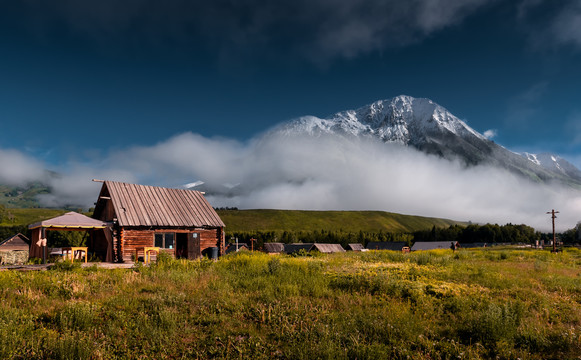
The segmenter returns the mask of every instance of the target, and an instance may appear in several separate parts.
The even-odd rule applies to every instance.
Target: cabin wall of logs
[[[137,257],[143,256],[142,248],[147,247],[152,247],[156,246],[155,239],[155,234],[174,234],[172,247],[161,247],[160,251],[167,253],[174,257],[191,259],[193,254],[194,259],[203,256],[209,248],[218,247],[220,255],[224,253],[225,242],[224,231],[220,228],[209,229],[191,228],[186,229],[164,228],[158,228],[154,229],[146,228],[121,228],[116,239],[114,239],[114,247],[117,251],[117,261],[134,261],[138,249]],[[199,244],[199,251],[197,245],[194,252],[177,253],[178,248],[178,241],[186,241],[187,234],[198,234]],[[192,246],[188,242],[185,246]]]

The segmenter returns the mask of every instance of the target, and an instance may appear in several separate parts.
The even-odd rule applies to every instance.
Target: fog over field
[[[13,150],[0,150],[0,166],[11,170],[0,173],[0,183],[17,184],[35,180],[47,182],[53,190],[51,194],[42,196],[41,203],[46,206],[78,205],[90,207],[96,199],[100,185],[90,180],[94,178],[173,187],[198,181],[204,182],[201,188],[208,191],[208,198],[214,207],[223,207],[322,210],[380,210],[408,214],[448,218],[456,220],[484,223],[525,223],[541,230],[550,230],[550,217],[544,213],[554,208],[559,210],[558,231],[574,227],[581,218],[581,192],[556,184],[538,184],[498,168],[483,166],[466,167],[461,164],[421,153],[411,148],[387,144],[370,139],[360,140],[335,137],[298,137],[280,136],[269,133],[244,142],[223,138],[208,138],[192,133],[184,133],[151,146],[137,146],[113,151],[96,160],[72,161],[64,168],[54,169],[60,176],[48,176],[41,170],[46,164]]]

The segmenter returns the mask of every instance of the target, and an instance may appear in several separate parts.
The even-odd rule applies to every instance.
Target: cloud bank
[[[193,133],[185,133],[149,147],[135,147],[111,153],[99,163],[76,164],[59,177],[49,180],[54,193],[41,199],[46,205],[57,206],[76,204],[90,207],[96,199],[100,185],[90,181],[96,178],[175,187],[201,180],[213,206],[235,206],[243,208],[309,209],[314,210],[379,210],[484,223],[525,223],[542,230],[550,230],[550,218],[544,214],[553,208],[560,211],[558,229],[565,230],[574,226],[581,218],[581,193],[564,187],[537,184],[502,170],[485,166],[466,168],[461,164],[421,153],[413,149],[369,140],[362,141],[334,137],[298,138],[271,135],[258,137],[246,143],[220,138],[209,139]],[[39,164],[17,154],[15,158],[25,167]],[[21,177],[22,181],[30,179],[29,175]],[[240,184],[234,187],[225,184]]]

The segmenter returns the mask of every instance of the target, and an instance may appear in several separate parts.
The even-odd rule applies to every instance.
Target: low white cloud
[[[484,131],[483,135],[488,139],[490,139],[490,140],[494,138],[498,135],[498,133],[496,129],[491,129]]]
[[[13,185],[18,185],[41,180],[45,178],[44,164],[29,156],[19,151],[10,149],[0,149],[0,184]]]
[[[542,230],[550,230],[550,218],[544,214],[552,208],[559,209],[558,231],[572,228],[581,218],[581,193],[558,185],[541,185],[500,169],[486,166],[469,167],[398,145],[391,145],[368,139],[364,141],[330,137],[303,137],[263,136],[245,143],[227,139],[209,139],[196,134],[186,133],[148,147],[136,147],[111,153],[98,164],[84,164],[71,167],[59,177],[51,180],[52,194],[41,197],[44,204],[53,206],[72,205],[92,206],[97,197],[100,185],[90,180],[96,178],[175,187],[202,180],[210,201],[215,206],[236,206],[240,208],[263,208],[329,210],[379,210],[484,223],[525,223]],[[234,187],[222,184],[240,184]]]
[[[134,183],[139,181],[139,177],[121,168],[104,169],[94,168],[87,164],[85,165],[77,165],[69,169],[65,172],[50,177],[46,182],[52,191],[48,194],[42,194],[38,195],[38,199],[43,206],[52,207],[77,206],[87,208],[92,207],[97,198],[102,183],[92,181],[92,179],[111,180],[123,181],[127,182]]]

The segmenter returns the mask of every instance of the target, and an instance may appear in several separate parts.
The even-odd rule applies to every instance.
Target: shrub
[[[56,318],[58,328],[62,331],[71,330],[87,330],[93,327],[95,318],[93,306],[87,303],[81,302],[72,302],[74,303],[67,304],[59,313]]]
[[[62,260],[56,262],[51,266],[49,268],[50,270],[59,271],[76,271],[80,269],[81,269],[81,263],[79,262],[73,262],[64,260],[60,259]]]

